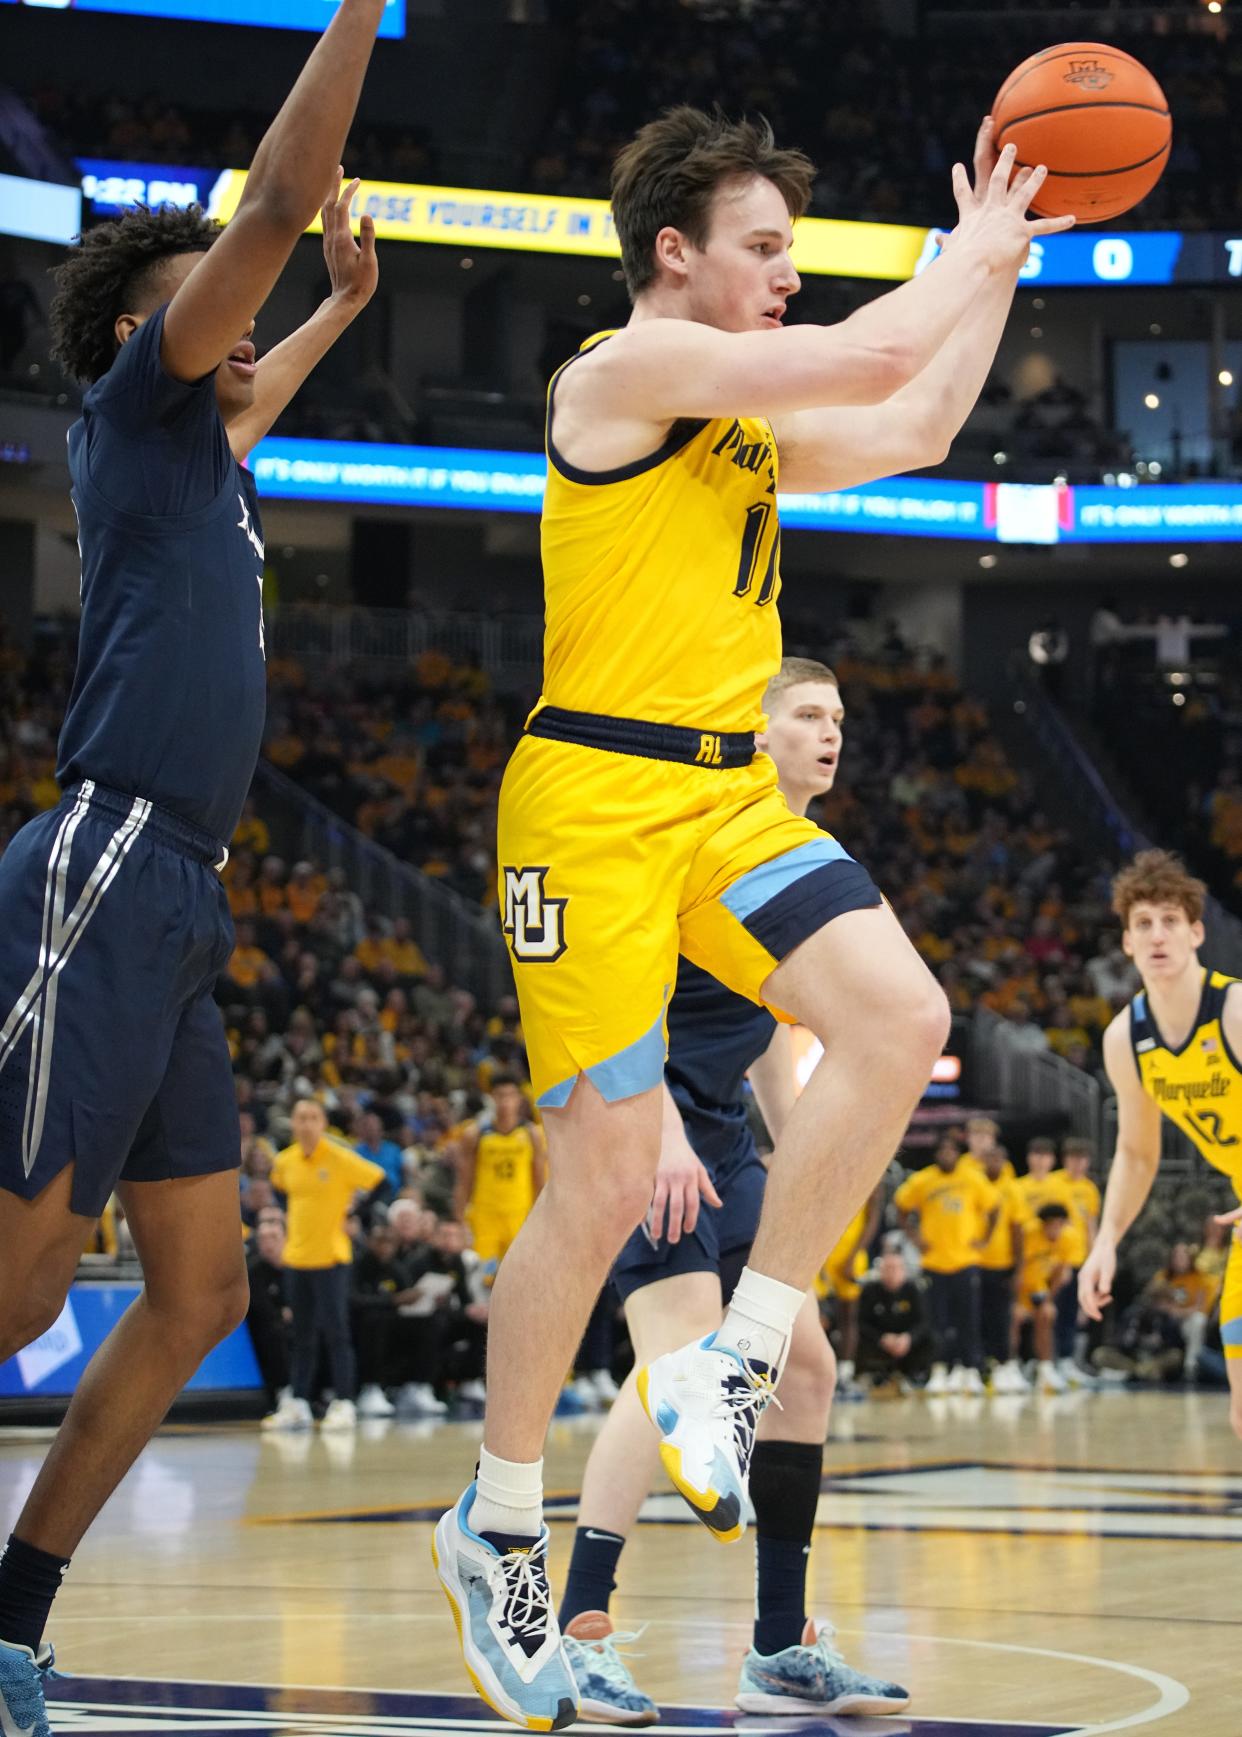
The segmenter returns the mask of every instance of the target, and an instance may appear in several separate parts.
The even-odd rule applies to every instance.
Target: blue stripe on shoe
[[[829,863],[854,860],[836,840],[825,835],[795,848],[741,876],[721,897],[721,902],[743,924],[755,912],[812,870]]]
[[[664,1006],[646,1033],[613,1056],[582,1070],[608,1102],[612,1103],[638,1094],[662,1083],[667,1052],[664,1024]],[[579,1076],[575,1074],[542,1093],[537,1100],[539,1107],[562,1108],[567,1103]]]

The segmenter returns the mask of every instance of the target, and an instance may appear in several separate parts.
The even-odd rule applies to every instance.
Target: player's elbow
[[[313,220],[319,206],[307,187],[299,185],[295,177],[273,170],[262,177],[256,186],[247,185],[244,209],[245,223],[275,236],[297,240]],[[239,208],[235,222],[243,216],[243,209]]]

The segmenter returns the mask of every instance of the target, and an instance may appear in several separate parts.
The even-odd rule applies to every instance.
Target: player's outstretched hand
[[[1028,218],[1029,206],[1046,179],[1046,165],[1014,170],[1017,149],[1012,143],[996,154],[991,116],[983,119],[976,140],[972,180],[963,164],[955,163],[951,177],[960,221],[951,239],[971,239],[983,248],[993,270],[1018,269],[1025,262],[1032,238],[1065,231],[1074,225],[1074,217]]]
[[[678,1138],[665,1131],[647,1224],[652,1241],[658,1241],[665,1232],[665,1220],[667,1215],[667,1240],[675,1245],[683,1234],[691,1235],[697,1223],[701,1199],[718,1208],[722,1204],[708,1173],[683,1134]]]
[[[357,312],[370,301],[378,284],[378,272],[374,220],[366,214],[360,220],[358,242],[354,238],[350,218],[352,201],[361,183],[357,177],[343,187],[343,167],[338,167],[334,184],[321,209],[324,243],[324,253],[334,300],[348,303]]]
[[[1097,1236],[1097,1241],[1078,1274],[1078,1297],[1080,1306],[1089,1319],[1101,1321],[1104,1308],[1112,1302],[1112,1292],[1116,1269],[1116,1249],[1106,1240]]]

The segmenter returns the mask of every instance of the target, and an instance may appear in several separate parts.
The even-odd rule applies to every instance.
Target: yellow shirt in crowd
[[[924,1243],[923,1268],[934,1273],[954,1273],[979,1263],[979,1251],[973,1246],[984,1233],[989,1215],[998,1204],[997,1191],[976,1165],[961,1159],[950,1172],[934,1164],[910,1175],[893,1197],[899,1212],[918,1212],[920,1230]]]
[[[344,1224],[356,1192],[373,1190],[386,1176],[383,1167],[324,1137],[309,1156],[297,1142],[278,1153],[270,1177],[272,1187],[288,1198],[288,1235],[284,1257],[285,1266],[298,1269],[315,1269],[350,1263],[353,1254]]]
[[[1071,1201],[1071,1252],[1067,1257],[1074,1267],[1082,1266],[1090,1250],[1093,1226],[1098,1226],[1101,1204],[1101,1195],[1098,1187],[1090,1177],[1073,1178],[1064,1169],[1053,1172],[1053,1176],[1062,1180]]]
[[[1030,1308],[1033,1296],[1047,1295],[1060,1266],[1070,1264],[1071,1234],[1069,1227],[1063,1227],[1055,1238],[1050,1236],[1042,1220],[1035,1219],[1023,1227],[1023,1259],[1019,1285],[1019,1304]]]
[[[1024,1227],[1025,1211],[1015,1178],[1002,1176],[993,1185],[999,1201],[999,1209],[993,1230],[977,1261],[981,1268],[992,1271],[1006,1271],[1015,1266],[1014,1230]]]

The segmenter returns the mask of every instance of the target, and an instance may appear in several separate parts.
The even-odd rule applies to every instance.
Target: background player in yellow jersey
[[[561,1380],[612,1260],[647,1210],[660,1151],[667,1006],[680,952],[736,992],[809,1026],[827,1053],[783,1129],[753,1253],[718,1333],[639,1372],[640,1395],[661,1433],[665,1468],[698,1516],[722,1538],[741,1533],[755,1423],[779,1376],[806,1289],[891,1158],[949,1027],[944,997],[864,870],[811,822],[791,815],[754,743],[765,687],[780,661],[778,488],[832,489],[939,461],[976,400],[993,360],[1031,239],[1071,220],[1026,220],[1044,171],[1016,171],[1012,148],[997,161],[986,126],[978,139],[975,184],[955,167],[959,222],[942,255],[924,273],[834,327],[781,325],[800,282],[791,258],[793,222],[807,207],[815,170],[800,152],[777,149],[769,128],[679,108],[644,128],[615,163],[612,204],[634,316],[623,331],[594,340],[553,379],[547,413],[548,482],[541,525],[546,615],[544,693],[506,771],[497,821],[501,894],[530,1064],[549,1144],[550,1181],[499,1271],[490,1318],[488,1408],[477,1478],[436,1528],[435,1555],[473,1681],[497,1712],[531,1729],[556,1728],[574,1717],[577,1696],[547,1589],[541,1452]]]
[[[894,1203],[922,1251],[923,1270],[927,1280],[929,1309],[937,1342],[936,1361],[925,1391],[933,1395],[950,1391],[983,1395],[979,1262],[994,1230],[1001,1206],[995,1189],[979,1167],[962,1154],[957,1136],[945,1135],[936,1148],[934,1163],[908,1176],[895,1193]]]
[[[497,1075],[490,1086],[494,1109],[492,1120],[473,1124],[463,1135],[455,1155],[458,1173],[454,1216],[470,1223],[476,1252],[484,1263],[500,1263],[519,1232],[546,1180],[546,1150],[542,1131],[526,1116],[526,1101],[519,1081],[512,1075]]]
[[[1095,1245],[1079,1273],[1079,1297],[1086,1314],[1097,1321],[1111,1299],[1119,1242],[1146,1202],[1160,1165],[1162,1113],[1178,1125],[1212,1166],[1227,1176],[1242,1201],[1242,992],[1236,980],[1205,969],[1197,956],[1205,937],[1203,914],[1206,889],[1170,852],[1142,851],[1113,882],[1113,908],[1123,925],[1122,946],[1139,971],[1143,988],[1109,1026],[1104,1037],[1104,1063],[1118,1099],[1118,1133]],[[1230,1384],[1232,1428],[1242,1440],[1242,1251],[1242,1206],[1217,1221],[1236,1225],[1221,1298],[1220,1324]]]

